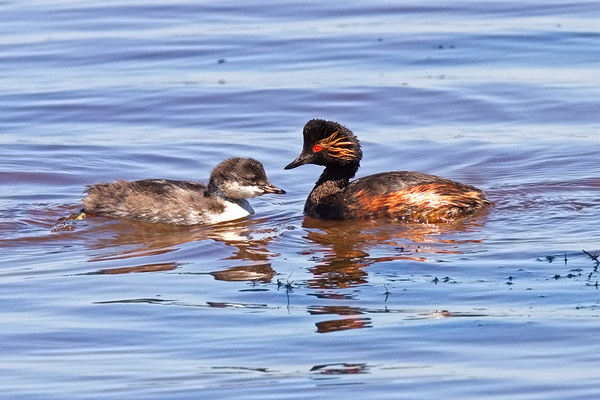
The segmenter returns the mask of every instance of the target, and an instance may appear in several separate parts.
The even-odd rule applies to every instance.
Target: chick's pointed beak
[[[265,192],[263,193],[281,194],[285,194],[286,192],[282,189],[275,186],[270,183],[261,186],[261,189]]]
[[[311,159],[310,161],[311,156],[306,154],[302,153],[293,161],[283,168],[286,170],[296,168],[296,167],[310,163]]]

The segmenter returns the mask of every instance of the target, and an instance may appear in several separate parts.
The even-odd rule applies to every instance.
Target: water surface
[[[386,2],[319,2],[159,1],[147,2],[56,0],[0,3],[0,292],[0,396],[13,399],[314,398],[340,397],[429,399],[442,393],[448,398],[596,399],[600,395],[598,330],[600,313],[597,269],[600,168],[598,161],[600,8],[589,2]],[[363,144],[364,157],[358,176],[389,170],[413,170],[436,174],[483,188],[496,205],[485,215],[448,225],[413,225],[378,222],[326,222],[303,217],[302,206],[321,169],[315,165],[284,172],[283,168],[301,152],[301,128],[311,118],[333,119],[353,129]],[[70,230],[50,231],[58,219],[78,210],[85,185],[122,179],[168,178],[206,181],[215,164],[233,155],[261,160],[271,181],[288,194],[251,199],[256,214],[246,219],[209,227],[176,227],[100,218],[78,220]]]

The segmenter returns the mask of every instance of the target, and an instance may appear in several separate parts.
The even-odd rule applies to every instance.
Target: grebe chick
[[[324,170],[311,192],[305,204],[304,211],[308,216],[325,219],[377,219],[384,218],[410,222],[423,222],[432,223],[449,221],[468,216],[475,215],[491,203],[486,198],[484,192],[474,187],[432,175],[416,172],[400,171],[379,173],[350,181],[358,170],[362,154],[359,142],[351,130],[336,122],[317,119],[312,119],[306,124],[303,131],[304,141],[302,153],[284,169],[291,169],[306,164],[314,164],[324,166]]]
[[[285,191],[272,185],[268,180],[262,164],[254,159],[230,158],[217,165],[212,172],[207,186],[197,182],[152,179],[133,181],[120,180],[113,183],[101,183],[88,186],[86,191],[87,195],[83,200],[83,213],[104,216],[133,219],[150,222],[185,225],[202,224],[209,224],[239,219],[255,212],[246,199],[269,193],[285,194]]]

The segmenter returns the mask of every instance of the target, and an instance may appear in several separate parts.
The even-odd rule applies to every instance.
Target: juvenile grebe
[[[399,171],[374,174],[350,182],[358,170],[362,154],[359,141],[349,129],[336,122],[317,119],[312,119],[303,128],[304,141],[302,153],[284,169],[291,169],[306,164],[323,165],[325,169],[312,190],[305,204],[304,211],[310,217],[328,219],[387,218],[410,222],[442,222],[476,214],[491,203],[486,199],[484,192],[474,187],[432,175],[416,172]]]
[[[272,185],[268,180],[262,164],[254,159],[230,158],[217,165],[212,172],[207,186],[197,182],[151,179],[136,181],[128,181],[120,180],[113,183],[102,183],[88,186],[86,191],[87,195],[83,200],[84,207],[82,213],[89,214],[132,219],[150,222],[185,225],[202,224],[209,224],[239,219],[255,212],[245,199],[268,193],[284,194],[285,191]]]

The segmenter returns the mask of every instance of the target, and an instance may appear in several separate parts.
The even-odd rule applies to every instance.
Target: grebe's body
[[[304,144],[303,151],[297,159],[284,168],[289,169],[309,163],[325,166],[325,169],[307,199],[304,210],[306,214],[314,218],[331,219],[390,219],[409,222],[425,222],[432,223],[449,221],[476,214],[490,204],[482,191],[474,187],[432,175],[416,172],[400,171],[379,173],[351,181],[359,167],[362,156],[359,141],[349,129],[335,122],[315,119],[308,122],[304,128]]]
[[[268,193],[286,193],[269,183],[261,163],[253,159],[231,158],[220,163],[212,172],[208,185],[197,182],[152,179],[136,181],[128,181],[120,180],[113,183],[104,183],[88,186],[87,195],[83,200],[83,213],[120,218],[125,218],[157,223],[177,224],[181,225],[210,224],[238,219],[255,212],[246,199]]]

